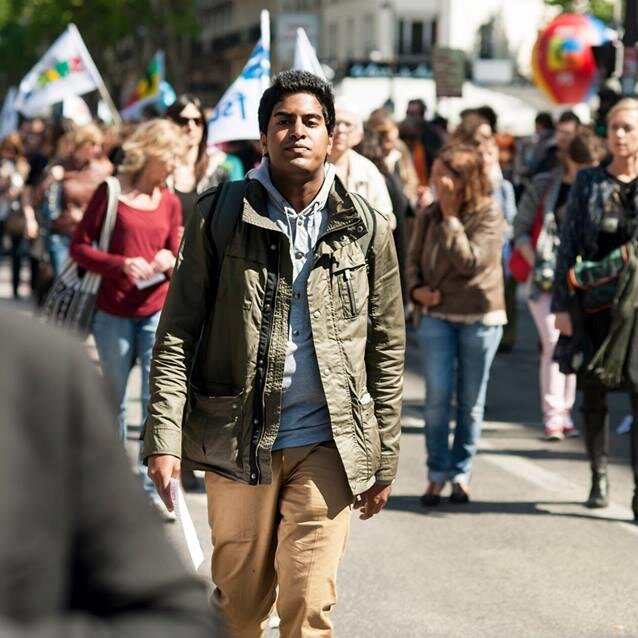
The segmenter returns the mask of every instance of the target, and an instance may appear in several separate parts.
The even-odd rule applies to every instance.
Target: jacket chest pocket
[[[367,305],[369,293],[367,268],[364,256],[357,246],[358,254],[347,254],[333,260],[331,268],[332,289],[335,297],[336,308],[339,316],[346,319],[353,319],[359,316],[363,311],[367,311]]]

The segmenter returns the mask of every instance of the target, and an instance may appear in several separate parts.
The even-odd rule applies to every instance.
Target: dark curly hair
[[[282,72],[275,76],[270,87],[264,91],[259,104],[258,117],[260,132],[265,134],[275,105],[288,95],[299,93],[306,93],[314,95],[322,106],[324,120],[329,134],[333,133],[335,125],[334,95],[330,84],[306,71],[288,70]]]

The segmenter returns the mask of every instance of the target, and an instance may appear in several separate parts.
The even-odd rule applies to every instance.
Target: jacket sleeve
[[[580,234],[584,225],[584,217],[587,213],[589,196],[591,188],[587,178],[586,172],[579,172],[569,194],[564,221],[561,228],[560,241],[556,256],[556,262],[553,286],[551,309],[552,313],[567,312],[569,307],[569,294],[567,278],[569,269],[573,266],[580,251]]]
[[[531,243],[531,232],[536,214],[544,192],[547,187],[548,177],[547,173],[536,177],[532,180],[525,190],[519,203],[517,212],[513,222],[513,237],[515,245],[518,246]]]
[[[199,201],[186,226],[156,336],[150,375],[150,398],[144,432],[144,457],[159,454],[168,454],[181,458],[181,432],[183,415],[187,397],[187,388],[194,354],[214,296],[214,275],[217,266],[214,250],[207,228],[207,215],[201,212],[212,204],[213,192],[207,192]]]
[[[377,481],[388,483],[394,480],[397,472],[400,437],[400,420],[402,397],[405,348],[405,336],[404,313],[398,263],[389,222],[379,214],[370,262],[371,267],[368,336],[366,348],[366,366],[368,389],[375,402],[375,414],[378,424],[381,443],[381,463],[376,475]]]
[[[105,219],[108,199],[108,189],[106,184],[101,184],[96,190],[90,200],[83,217],[74,232],[70,247],[70,254],[80,267],[88,271],[97,273],[105,277],[116,278],[122,277],[125,257],[121,255],[116,255],[102,251],[95,247],[94,243],[98,242]]]
[[[505,222],[501,212],[495,205],[485,212],[473,212],[472,215],[482,215],[481,220],[473,230],[470,237],[466,232],[465,227],[459,218],[455,217],[443,219],[436,229],[439,250],[449,256],[450,262],[461,275],[471,277],[491,263],[494,253],[500,254],[502,249],[505,226]]]

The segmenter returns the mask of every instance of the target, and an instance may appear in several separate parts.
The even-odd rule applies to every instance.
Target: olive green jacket
[[[187,226],[156,337],[151,372],[151,394],[144,436],[145,456],[167,454],[182,458],[192,467],[215,472],[250,485],[271,482],[271,449],[278,432],[292,286],[292,269],[287,238],[268,216],[265,190],[257,181],[249,180],[240,218],[219,265],[208,221],[215,191],[204,192]],[[392,234],[387,219],[378,213],[374,239],[368,251],[368,263],[357,240],[368,231],[340,181],[336,178],[328,200],[328,226],[316,244],[313,266],[308,281],[308,304],[314,344],[330,417],[334,442],[339,451],[353,494],[360,494],[377,481],[390,482],[395,478],[398,462],[405,339],[404,319],[399,272]]]

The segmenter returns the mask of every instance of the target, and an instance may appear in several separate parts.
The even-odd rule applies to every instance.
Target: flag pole
[[[88,71],[95,82],[100,95],[108,107],[113,119],[114,123],[119,124],[123,121],[105,85],[101,75],[98,70],[75,24],[71,23],[67,26],[70,32],[76,40],[79,47],[85,59],[84,60]]]

